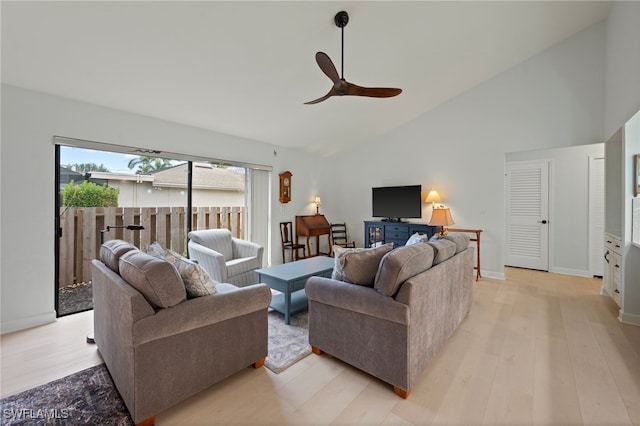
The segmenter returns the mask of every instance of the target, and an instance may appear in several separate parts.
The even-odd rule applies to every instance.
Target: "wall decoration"
[[[291,201],[291,180],[292,174],[288,171],[279,174],[279,201],[282,203],[287,203]]]

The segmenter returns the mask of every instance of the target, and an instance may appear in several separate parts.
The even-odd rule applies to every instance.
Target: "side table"
[[[469,240],[476,243],[477,258],[476,265],[473,270],[476,270],[476,282],[481,277],[480,262],[480,235],[482,231],[481,229],[474,229],[452,228],[448,228],[448,232],[453,232],[468,233],[476,235]]]

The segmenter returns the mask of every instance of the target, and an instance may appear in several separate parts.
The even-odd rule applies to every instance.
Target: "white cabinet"
[[[621,307],[621,285],[622,281],[621,272],[621,238],[609,233],[605,233],[605,265],[602,294],[605,294],[613,298],[616,303]]]

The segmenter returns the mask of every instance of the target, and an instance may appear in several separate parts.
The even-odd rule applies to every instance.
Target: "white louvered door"
[[[549,164],[546,160],[538,162],[511,162],[506,164],[506,215],[506,265],[548,271],[549,232],[548,216],[549,204],[548,196],[549,188]]]

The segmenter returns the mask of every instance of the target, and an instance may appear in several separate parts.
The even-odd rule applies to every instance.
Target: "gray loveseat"
[[[472,305],[473,251],[466,236],[457,233],[435,243],[422,243],[398,248],[383,255],[378,267],[372,269],[373,282],[357,282],[371,279],[361,276],[365,264],[358,264],[357,259],[336,259],[336,268],[344,281],[317,277],[310,278],[306,285],[306,293],[309,300],[309,341],[315,354],[325,352],[394,386],[394,391],[406,399],[420,374],[468,313]],[[355,279],[348,282],[350,273]],[[343,267],[352,271],[339,271]]]
[[[215,284],[215,293],[188,299],[181,276],[186,267],[198,266],[186,260],[181,267],[176,267],[168,262],[138,250],[125,242],[110,241],[101,247],[101,260],[92,260],[95,341],[116,386],[135,422],[152,424],[155,415],[219,381],[249,366],[261,367],[267,354],[268,336],[268,307],[272,293],[264,283],[240,288],[230,284]]]

